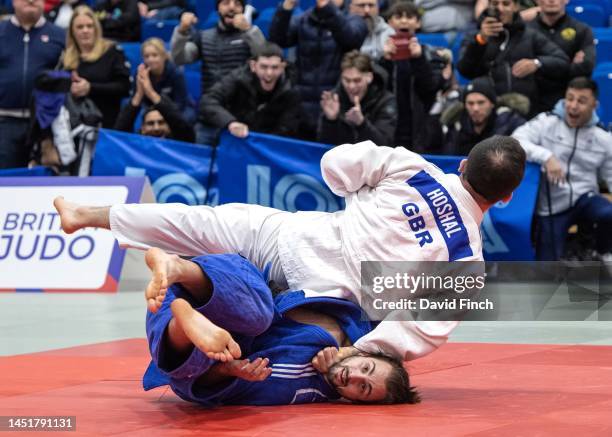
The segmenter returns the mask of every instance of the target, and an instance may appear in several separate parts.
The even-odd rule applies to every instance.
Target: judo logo
[[[157,178],[152,186],[157,202],[161,203],[178,202],[190,205],[201,205],[205,203],[209,205],[214,206],[218,204],[219,196],[218,188],[211,188],[207,199],[207,192],[205,187],[198,181],[191,176],[185,173],[170,173]],[[129,167],[126,170],[126,176],[144,176],[146,172],[145,169]]]
[[[337,199],[325,186],[312,176],[304,174],[289,174],[282,177],[272,186],[271,170],[269,166],[249,165],[247,169],[247,203],[273,207],[279,209],[292,212],[300,210],[308,210],[334,212],[340,209]]]
[[[481,226],[483,244],[485,252],[492,254],[493,253],[506,253],[510,252],[509,248],[501,237],[501,236],[495,228],[492,220],[488,211],[483,215],[483,220]]]

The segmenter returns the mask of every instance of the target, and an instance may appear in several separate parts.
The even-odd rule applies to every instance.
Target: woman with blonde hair
[[[89,97],[96,105],[103,116],[103,127],[112,128],[120,108],[120,101],[129,95],[130,85],[129,65],[122,50],[112,42],[103,38],[101,25],[91,8],[84,5],[76,8],[72,16],[67,34],[66,48],[63,59],[63,68],[72,72],[72,80],[71,93],[74,98]]]
[[[141,53],[144,66],[148,71],[149,77],[156,92],[169,98],[176,106],[186,120],[190,122],[195,122],[195,104],[189,96],[183,72],[170,60],[170,55],[166,49],[163,40],[153,37],[144,41],[141,46]],[[145,101],[146,105],[151,103]]]

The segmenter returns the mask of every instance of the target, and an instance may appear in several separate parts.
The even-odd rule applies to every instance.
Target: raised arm
[[[329,187],[336,195],[344,197],[350,193],[357,191],[364,186],[375,187],[384,179],[394,176],[407,178],[411,175],[410,170],[419,170],[428,164],[421,156],[402,147],[394,148],[378,146],[371,141],[366,141],[355,144],[346,144],[336,147],[325,153],[321,161],[321,169],[323,177]]]

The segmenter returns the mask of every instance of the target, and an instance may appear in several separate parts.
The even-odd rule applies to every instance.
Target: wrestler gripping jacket
[[[439,168],[419,155],[401,147],[394,148],[379,146],[370,141],[354,144],[345,144],[329,150],[321,159],[321,169],[324,180],[332,191],[346,200],[346,209],[332,214],[320,212],[299,212],[291,215],[282,225],[278,240],[280,260],[290,288],[317,291],[317,293],[306,292],[307,296],[322,295],[346,298],[361,303],[359,292],[361,286],[360,261],[482,261],[482,245],[479,228],[483,217],[481,209],[456,175],[443,173]],[[384,321],[369,335],[359,341],[358,346],[370,351],[381,349],[404,360],[411,360],[430,353],[443,343],[458,322],[388,322]]]
[[[163,372],[152,361],[143,378],[143,384],[147,390],[162,385],[169,384],[175,393],[183,399],[208,406],[231,405],[280,405],[325,402],[339,398],[338,394],[312,366],[311,359],[322,349],[329,346],[339,347],[337,342],[327,331],[318,326],[300,323],[282,315],[288,311],[306,304],[311,309],[333,316],[347,335],[353,342],[370,331],[370,323],[361,320],[361,310],[356,305],[344,300],[324,297],[306,298],[301,290],[278,295],[274,303],[274,319],[268,330],[257,337],[233,336],[240,345],[243,353],[242,358],[248,357],[251,361],[259,357],[269,358],[272,373],[265,381],[251,382],[236,378],[220,386],[208,387],[195,384],[196,378],[210,367],[205,365],[200,369],[192,368],[190,378],[174,378]],[[166,299],[172,300],[173,296],[166,295]]]

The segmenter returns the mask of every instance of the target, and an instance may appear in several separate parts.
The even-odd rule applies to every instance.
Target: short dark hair
[[[142,117],[143,123],[146,118],[148,114],[154,111],[158,111],[158,110],[155,106],[149,105],[150,106],[145,106],[143,110]],[[161,112],[160,113],[161,115]],[[163,115],[162,116],[163,118]]]
[[[468,154],[466,170],[463,175],[472,188],[489,202],[494,203],[503,199],[510,195],[522,181],[526,163],[526,153],[518,141],[512,137],[496,135],[477,143]]]
[[[363,73],[374,72],[372,61],[370,57],[366,54],[362,53],[357,50],[353,50],[346,53],[342,59],[341,66],[341,70],[343,71],[350,68],[354,68]]]
[[[598,86],[596,82],[590,78],[582,76],[580,77],[576,77],[571,80],[568,84],[567,89],[571,88],[576,89],[590,89],[597,100],[598,98]]]
[[[369,403],[382,404],[415,404],[421,401],[420,395],[414,386],[410,386],[410,381],[408,373],[400,361],[392,357],[381,352],[372,353],[360,351],[358,355],[366,356],[384,361],[390,364],[391,368],[391,372],[385,381],[385,385],[387,394],[383,400]],[[362,402],[354,402],[357,403],[364,403]]]
[[[282,60],[284,59],[282,49],[276,44],[271,42],[266,41],[262,45],[255,49],[252,58],[253,60],[257,60],[261,57],[278,57]]]
[[[393,3],[388,9],[385,15],[388,21],[392,16],[400,16],[405,15],[408,17],[415,17],[420,20],[422,15],[422,11],[411,1],[401,0]]]

